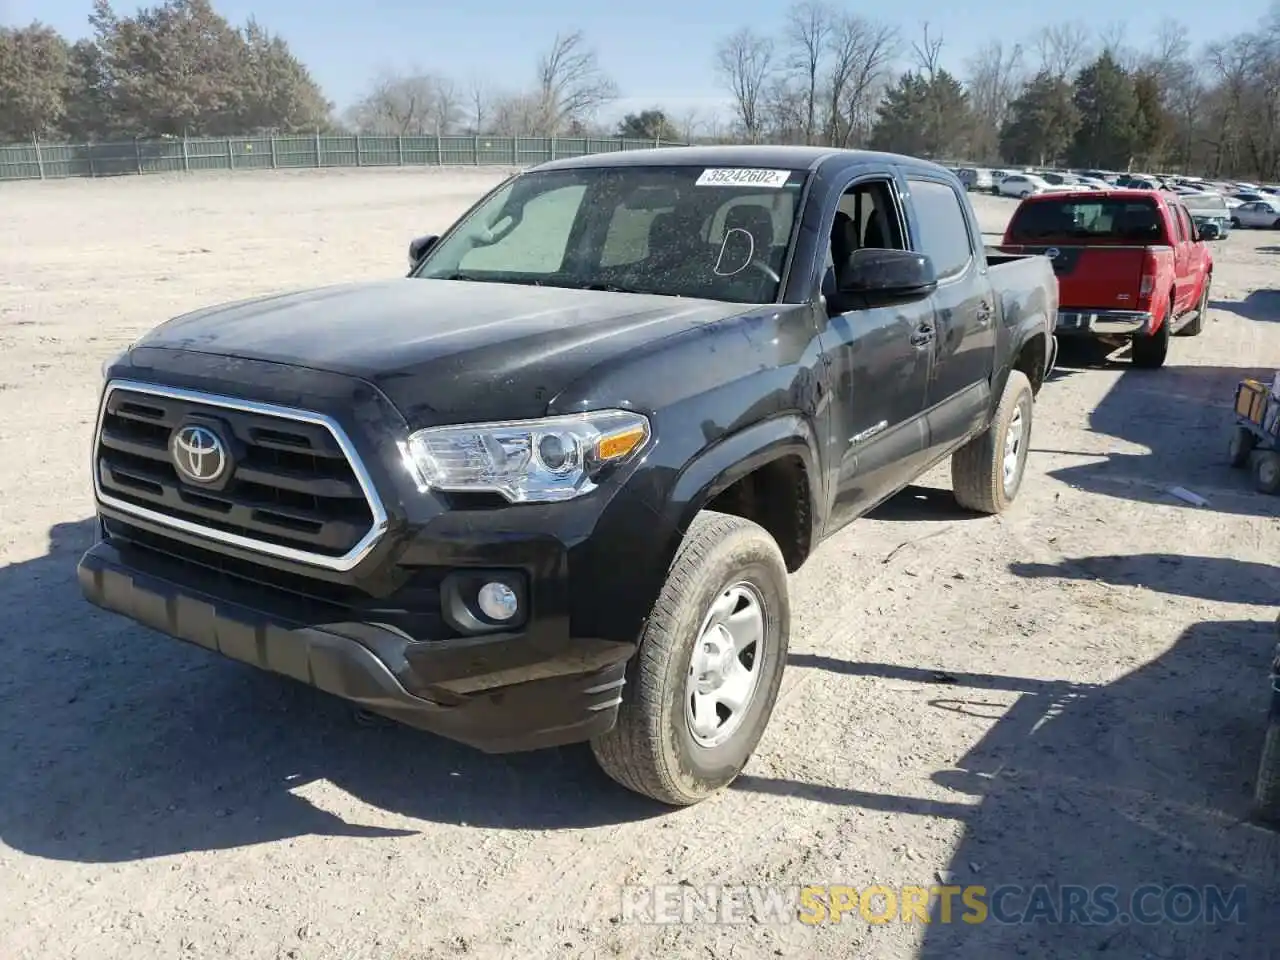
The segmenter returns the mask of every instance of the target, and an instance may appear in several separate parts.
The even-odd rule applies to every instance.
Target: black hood
[[[136,346],[180,350],[293,365],[358,377],[379,386],[413,426],[450,421],[537,417],[560,392],[597,365],[653,340],[750,311],[750,305],[691,299],[546,287],[403,278],[335,286],[200,309],[163,324],[140,340]]]

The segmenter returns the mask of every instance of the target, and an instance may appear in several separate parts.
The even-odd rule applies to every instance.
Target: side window
[[[586,187],[582,185],[571,185],[548,191],[526,203],[521,221],[511,229],[503,220],[493,224],[492,229],[501,236],[495,243],[475,247],[460,257],[459,268],[463,270],[478,270],[495,269],[505,272],[554,273],[562,269],[570,237],[581,206]],[[509,229],[508,233],[501,235],[503,229]]]
[[[1185,242],[1189,239],[1183,219],[1179,215],[1179,209],[1171,203],[1168,207],[1170,218],[1174,223],[1176,228],[1177,238],[1178,242]]]
[[[1198,239],[1195,225],[1190,216],[1189,212],[1183,206],[1178,206],[1177,211],[1187,237],[1189,241],[1194,241]]]
[[[892,182],[886,178],[861,182],[849,187],[841,197],[831,230],[830,262],[841,267],[855,250],[864,248],[895,249],[906,249],[902,222],[894,196]]]
[[[959,275],[967,268],[973,258],[973,244],[961,199],[954,189],[946,184],[928,180],[910,179],[909,183],[912,200],[919,224],[920,235],[917,239],[917,248],[932,259],[939,278],[943,280]]]

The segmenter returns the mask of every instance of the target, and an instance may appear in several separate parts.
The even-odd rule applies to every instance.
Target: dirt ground
[[[1225,462],[1225,431],[1235,381],[1280,368],[1280,234],[1246,230],[1216,244],[1212,318],[1200,338],[1176,339],[1164,370],[1136,372],[1121,360],[1066,354],[1038,404],[1027,479],[1016,509],[1002,518],[970,519],[951,505],[945,468],[825,544],[791,583],[797,620],[782,696],[761,747],[735,788],[695,808],[669,813],[620,790],[597,772],[584,748],[493,758],[408,730],[358,727],[340,702],[100,614],[80,598],[73,567],[93,536],[88,457],[100,364],[153,324],[197,305],[301,286],[402,274],[410,237],[443,227],[502,172],[449,170],[220,175],[0,185],[0,955],[7,959],[232,957],[254,960],[425,960],[429,958],[962,958],[1279,958],[1280,836],[1245,821],[1261,740],[1280,586],[1280,498],[1263,496]],[[623,884],[938,884],[1138,887],[1142,884],[1246,887],[1246,922],[1129,924],[869,923],[854,912],[840,922],[646,925],[621,916]],[[975,197],[986,230],[1000,231],[1012,202]],[[1181,485],[1210,501],[1196,508],[1167,494]]]

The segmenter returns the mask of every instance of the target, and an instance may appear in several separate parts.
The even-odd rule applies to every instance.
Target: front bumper
[[[262,594],[220,588],[218,597],[180,580],[182,567],[147,569],[147,563],[104,540],[92,547],[79,562],[78,575],[84,596],[98,607],[130,617],[141,624],[233,659],[310,685],[392,719],[495,754],[536,749],[583,741],[609,730],[615,722],[632,645],[569,640],[553,659],[529,650],[521,658],[511,636],[432,641],[413,640],[399,630],[376,623],[319,623],[265,609],[244,599]],[[469,693],[459,682],[459,663],[466,660],[473,676],[483,673],[492,683]],[[452,676],[455,682],[435,683],[441,673]]]
[[[1058,312],[1055,333],[1060,336],[1129,336],[1145,333],[1152,326],[1153,316],[1150,312],[1114,310],[1084,311],[1068,310]]]

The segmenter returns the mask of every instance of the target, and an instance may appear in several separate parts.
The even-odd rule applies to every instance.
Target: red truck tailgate
[[[1062,244],[1045,246],[1015,245],[1018,252],[1044,254],[1050,258],[1059,283],[1059,301],[1062,308],[1093,307],[1113,309],[1132,309],[1136,303],[1146,258],[1147,247],[1128,245],[1093,245],[1087,246]]]

